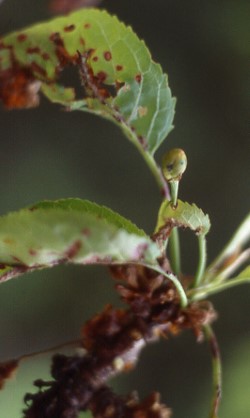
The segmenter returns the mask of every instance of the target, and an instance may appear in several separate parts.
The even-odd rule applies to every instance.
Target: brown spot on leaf
[[[89,23],[85,23],[84,26],[85,29],[87,29],[91,28],[91,24]]]
[[[21,259],[15,256],[11,256],[11,257],[15,263],[19,264],[23,264],[21,260],[19,260]]]
[[[106,80],[107,76],[107,74],[103,71],[101,71],[97,73],[97,77],[99,82],[102,83]]]
[[[45,69],[43,68],[38,64],[34,61],[30,64],[30,65],[32,69],[32,71],[38,74],[44,78],[46,78],[46,76],[47,74]]]
[[[123,70],[123,66],[121,65],[116,65],[116,70],[118,71],[122,71]]]
[[[134,259],[136,260],[144,257],[146,251],[148,247],[148,244],[146,243],[142,243],[144,244],[139,244],[136,248],[133,255]]]
[[[29,254],[32,256],[36,256],[37,255],[37,251],[33,249],[29,249]]]
[[[110,51],[105,51],[103,55],[104,55],[104,59],[107,61],[110,61],[112,59],[112,55]]]
[[[99,59],[99,57],[97,56],[95,56],[91,59],[95,62],[97,62]]]
[[[85,42],[84,38],[80,37],[80,44],[83,46],[85,46],[86,42]]]
[[[38,47],[30,47],[26,49],[26,51],[29,55],[30,54],[40,53],[40,48]]]
[[[147,143],[145,138],[141,136],[138,136],[138,139],[144,150],[147,148]]]
[[[142,75],[138,73],[135,77],[135,80],[139,83],[141,83],[142,77]]]
[[[81,231],[82,235],[84,235],[85,237],[89,237],[91,234],[91,230],[89,228],[85,228]]]
[[[79,239],[72,244],[64,254],[66,259],[70,260],[75,257],[80,250],[82,246],[82,243]]]
[[[52,42],[57,43],[58,39],[60,39],[60,34],[58,32],[54,32],[50,34],[49,38]]]
[[[23,33],[19,33],[21,34],[18,34],[17,39],[19,42],[23,42],[27,39],[27,35]]]
[[[4,241],[3,242],[8,245],[11,245],[15,243],[16,242],[12,239],[10,238],[6,238],[2,240]]]
[[[82,55],[78,50],[78,60],[77,64],[79,65],[80,70],[80,74],[83,86],[84,86],[86,94],[90,97],[94,97],[99,99],[102,103],[105,98],[111,96],[107,90],[102,84],[106,77],[106,74],[102,72],[99,73],[95,76],[91,67],[88,62],[92,55],[95,50],[89,49],[91,50],[85,51]]]
[[[42,52],[42,58],[46,61],[50,59],[50,57],[48,53],[44,52],[43,54]]]
[[[70,24],[72,25],[69,25],[65,27],[64,26],[64,31],[67,32],[71,32],[76,28],[74,24]]]
[[[2,270],[6,268],[8,266],[5,264],[0,263],[0,269]]]
[[[58,72],[70,62],[74,61],[73,60],[73,57],[70,56],[65,48],[63,40],[58,32],[55,32],[51,34],[49,38],[55,44],[56,48],[55,52],[60,63],[60,65],[57,70],[58,70]]]

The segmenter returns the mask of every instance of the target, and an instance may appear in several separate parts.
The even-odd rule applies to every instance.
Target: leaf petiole
[[[239,255],[237,258],[224,269],[222,270],[220,274],[213,279],[213,282],[218,283],[220,283],[224,281],[228,278],[238,269],[245,263],[250,260],[250,248],[248,248],[240,254]]]
[[[197,290],[193,289],[188,292],[188,296],[190,297],[192,301],[196,300],[200,300],[207,297],[220,292],[236,286],[248,283],[250,283],[250,272],[248,277],[237,278],[229,280],[229,281],[218,284],[214,284],[214,285],[211,284],[197,289]]]
[[[181,264],[180,249],[180,245],[179,232],[176,226],[172,231],[169,240],[169,253],[170,263],[174,273],[178,276],[180,275],[181,271]]]
[[[210,345],[211,352],[212,356],[213,382],[213,392],[211,408],[209,418],[218,418],[218,411],[221,398],[222,388],[222,369],[220,352],[218,342],[213,330],[210,325],[205,325],[204,330],[206,337]]]
[[[181,260],[180,243],[179,232],[177,227],[176,227],[172,230],[169,241],[170,257],[170,262],[173,270],[176,275],[179,276],[181,272]],[[170,182],[169,182],[171,193],[171,204],[174,208],[177,206],[178,202],[177,203],[178,196],[179,184],[179,180],[174,180]]]
[[[196,288],[197,287],[198,287],[202,280],[204,275],[204,273],[206,266],[207,253],[206,248],[206,239],[204,234],[199,234],[201,235],[198,235],[199,256],[199,258],[198,265],[194,280],[192,287]]]

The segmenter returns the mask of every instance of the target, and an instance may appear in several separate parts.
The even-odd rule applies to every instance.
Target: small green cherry
[[[162,171],[164,176],[166,180],[170,182],[173,181],[178,181],[181,179],[182,175],[185,171],[187,166],[187,158],[185,152],[181,149],[176,148],[169,151],[163,156],[162,163]]]

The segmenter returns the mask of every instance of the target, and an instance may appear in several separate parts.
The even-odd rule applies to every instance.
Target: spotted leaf
[[[155,243],[140,229],[126,219],[107,208],[88,201],[77,199],[68,199],[51,202],[46,201],[25,209],[0,217],[0,282],[19,275],[25,272],[52,266],[61,263],[90,264],[137,263],[145,262],[154,265],[159,254],[159,250]]]
[[[165,229],[169,231],[174,227],[188,228],[195,232],[198,235],[206,235],[210,228],[210,223],[209,216],[203,213],[204,212],[194,204],[189,204],[189,203],[178,200],[176,208],[175,206],[174,208],[170,201],[166,200],[162,203],[159,211],[156,232],[156,234]]]
[[[0,39],[0,99],[7,108],[19,108],[36,106],[39,101],[40,89],[51,101],[59,103],[72,110],[81,110],[95,113],[111,120],[120,126],[128,138],[139,148],[143,155],[148,154],[151,158],[166,136],[172,128],[174,113],[175,101],[171,95],[166,74],[163,73],[161,67],[153,61],[147,48],[131,29],[106,12],[95,9],[83,9],[64,17],[60,17],[10,34]],[[74,89],[66,88],[60,84],[59,76],[62,71],[67,65],[75,65],[79,69],[84,91],[81,99],[76,100]]]

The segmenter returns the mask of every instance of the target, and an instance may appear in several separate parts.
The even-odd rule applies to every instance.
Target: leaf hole
[[[73,88],[75,92],[75,96],[76,100],[81,100],[85,98],[86,96],[85,90],[82,85],[80,79],[78,70],[76,66],[71,64],[65,67],[64,68],[61,72],[58,79],[58,83],[64,87],[66,88],[68,87]]]

